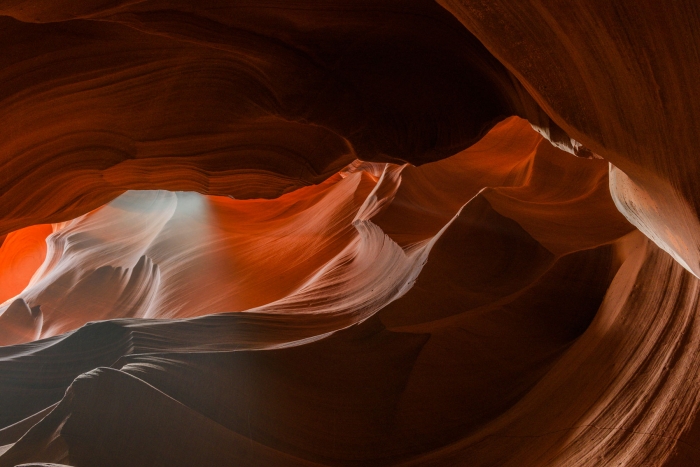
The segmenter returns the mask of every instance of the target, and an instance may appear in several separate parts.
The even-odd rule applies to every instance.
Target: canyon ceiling
[[[696,466],[700,461],[700,164],[696,147],[700,129],[700,3],[695,1],[415,0],[226,1],[222,0],[6,0],[0,8],[0,466],[79,466]]]

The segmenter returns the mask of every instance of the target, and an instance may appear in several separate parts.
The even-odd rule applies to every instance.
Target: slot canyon
[[[0,11],[0,467],[377,466],[511,467],[700,466],[700,158],[695,147],[700,136],[700,3],[693,0],[521,0],[3,0]]]

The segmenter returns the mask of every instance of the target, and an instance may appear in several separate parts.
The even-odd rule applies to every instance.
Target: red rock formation
[[[686,466],[700,464],[697,386],[699,267],[697,161],[693,154],[699,104],[695,91],[700,13],[691,3],[520,2],[440,0],[258,2],[251,5],[171,0],[77,2],[16,0],[0,5],[0,117],[4,125],[0,138],[0,298],[0,465],[139,466],[243,465]]]
[[[12,297],[16,296],[26,288],[34,274],[44,261],[46,254],[46,237],[54,231],[50,225],[38,225],[25,228],[8,235],[0,247],[0,303],[4,302]]]
[[[521,100],[508,73],[459,22],[438,5],[426,0],[409,0],[379,6],[372,2],[312,2],[293,9],[283,1],[230,6],[214,1],[201,3],[117,2],[102,6],[40,1],[4,6],[0,42],[6,51],[2,60],[2,120],[8,125],[0,140],[4,169],[18,176],[5,184],[2,232],[43,220],[64,221],[102,205],[127,189],[162,189],[196,191],[241,197],[271,197],[306,184],[320,182],[356,158],[423,162],[449,156],[477,141],[489,127],[511,112],[509,100]],[[23,186],[35,187],[29,196]]]
[[[694,149],[700,112],[700,100],[697,94],[697,70],[700,66],[698,20],[700,13],[696,2],[676,2],[670,5],[647,1],[600,2],[588,3],[533,0],[514,5],[510,2],[439,0],[514,74],[548,116],[533,123],[562,129],[576,141],[608,160],[621,171],[612,179],[611,190],[620,209],[632,223],[696,275],[700,275],[700,251],[697,234],[700,193],[696,181],[700,168]]]

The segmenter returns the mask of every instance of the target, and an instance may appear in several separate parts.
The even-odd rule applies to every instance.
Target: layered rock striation
[[[113,1],[19,1],[0,4],[0,165],[0,466],[221,466],[416,466],[690,466],[700,463],[698,378],[699,216],[694,148],[700,102],[696,95],[700,14],[693,2],[520,2],[439,0],[259,2]]]

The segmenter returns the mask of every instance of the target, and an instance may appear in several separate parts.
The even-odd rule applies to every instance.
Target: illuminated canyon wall
[[[585,2],[462,0],[251,2],[13,0],[0,5],[0,164],[0,466],[127,466],[691,466],[700,464],[700,323],[696,321],[700,294],[700,168],[694,150],[700,119],[700,7],[693,2]]]

